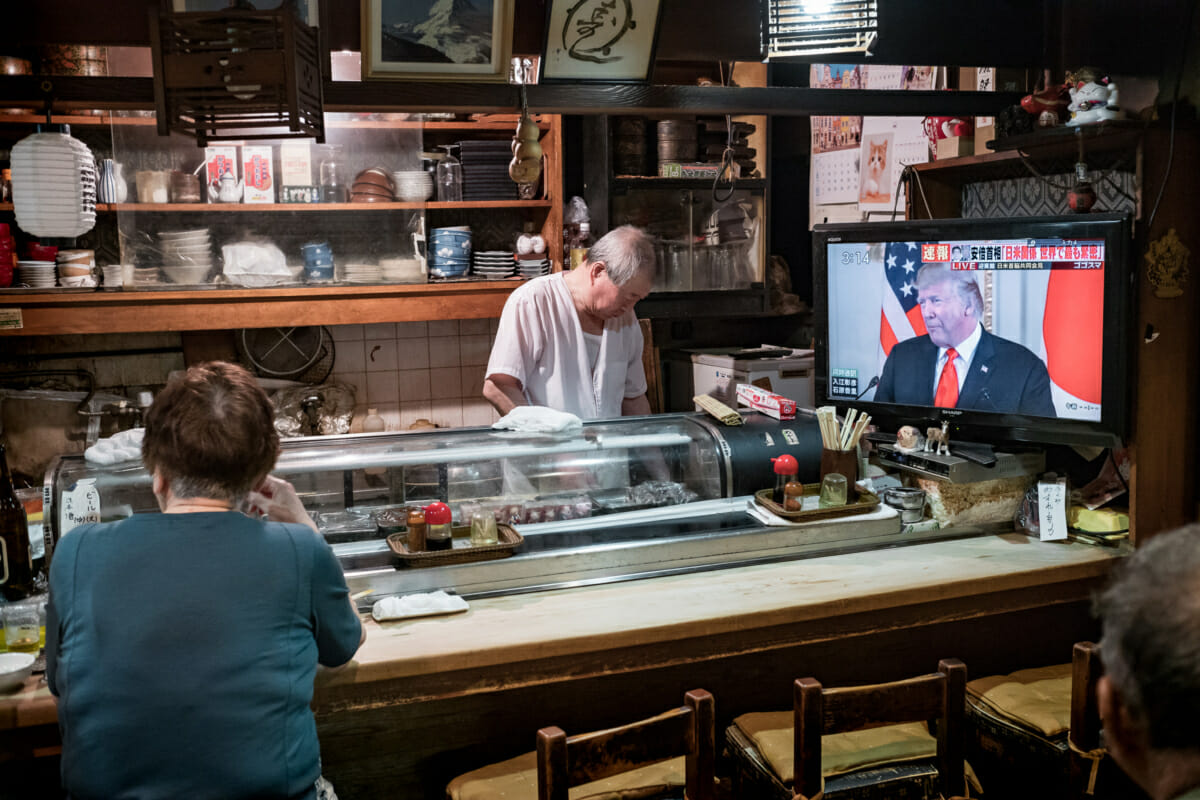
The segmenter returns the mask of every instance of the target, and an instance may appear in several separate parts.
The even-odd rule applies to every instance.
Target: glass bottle
[[[772,496],[773,501],[783,507],[785,500],[785,488],[788,483],[796,481],[798,472],[798,462],[793,456],[785,454],[771,459],[776,477],[776,482]]]
[[[452,550],[452,535],[451,528],[452,516],[450,508],[447,504],[439,501],[428,505],[424,509],[427,526],[426,535],[426,543],[428,551]]]
[[[441,145],[440,147],[446,150],[446,154],[438,163],[436,170],[437,201],[462,201],[462,167],[460,161],[450,153],[454,145]]]
[[[408,512],[406,521],[407,527],[407,547],[410,553],[422,552],[426,550],[426,529],[427,525],[424,510],[420,507],[413,507]]]
[[[789,481],[784,488],[784,501],[783,506],[785,511],[798,511],[802,510],[803,502],[803,484],[796,481]]]
[[[5,446],[0,442],[0,589],[9,601],[20,600],[30,595],[34,589],[34,577],[26,516],[23,505],[16,496],[7,464]]]
[[[348,201],[348,193],[343,174],[343,158],[341,145],[328,144],[323,146],[324,154],[319,166],[321,202],[326,203],[339,203]]]
[[[590,232],[590,222],[585,220],[579,222],[577,227],[572,233],[572,238],[569,244],[569,261],[570,269],[575,269],[585,264],[588,251],[592,242]]]

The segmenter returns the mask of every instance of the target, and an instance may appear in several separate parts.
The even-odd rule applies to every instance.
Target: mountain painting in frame
[[[662,5],[660,0],[547,0],[544,53],[541,62],[541,82],[601,81],[606,82],[647,82],[652,68]]]
[[[514,0],[362,0],[363,48],[362,70],[364,79],[444,80],[459,81],[506,81],[509,67]]]

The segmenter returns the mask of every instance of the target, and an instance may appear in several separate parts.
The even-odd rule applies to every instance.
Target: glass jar
[[[322,145],[323,151],[323,156],[319,166],[321,202],[328,203],[337,203],[346,202],[348,198],[348,190],[344,178],[342,146],[333,144]]]
[[[446,154],[438,163],[436,171],[437,200],[442,201],[462,201],[462,169],[460,161],[451,154],[452,145],[442,145],[441,147],[446,150]]]

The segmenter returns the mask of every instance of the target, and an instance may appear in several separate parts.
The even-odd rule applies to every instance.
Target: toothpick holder
[[[857,499],[857,491],[855,485],[857,479],[858,463],[857,448],[846,450],[835,450],[823,448],[820,463],[820,476],[822,481],[827,473],[838,473],[844,475],[847,481],[847,499],[849,503]]]

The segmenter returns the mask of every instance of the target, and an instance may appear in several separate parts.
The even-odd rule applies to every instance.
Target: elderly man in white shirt
[[[632,307],[651,291],[655,262],[651,237],[633,226],[623,226],[610,231],[590,248],[584,264],[573,271],[542,276],[518,288],[506,302],[487,368],[483,395],[503,416],[519,405],[547,406],[588,420],[650,413],[642,360],[643,338]]]

